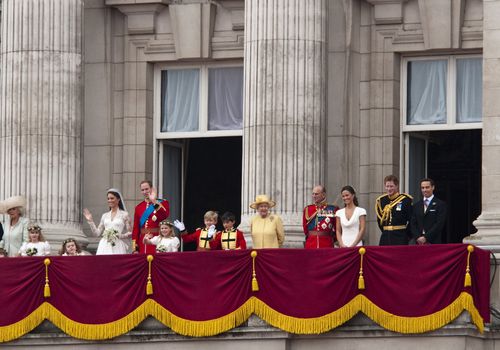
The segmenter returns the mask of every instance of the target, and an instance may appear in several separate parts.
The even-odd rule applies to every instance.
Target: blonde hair
[[[174,226],[169,220],[165,220],[161,222],[160,223],[160,236],[165,237],[171,237],[175,236],[175,234],[173,230],[173,226]],[[170,232],[169,230],[168,236],[163,236],[162,231],[161,233],[161,228],[162,226],[166,226],[170,228]]]
[[[204,219],[209,219],[217,221],[218,219],[218,213],[215,211],[207,211],[204,215]]]
[[[42,233],[42,228],[38,225],[34,223],[30,223],[28,226],[27,231],[28,229],[28,233],[31,233],[31,231],[38,232],[39,236],[38,237],[38,241],[41,242],[45,242],[46,240],[43,234]],[[31,239],[29,235],[28,236],[28,241],[31,242]]]

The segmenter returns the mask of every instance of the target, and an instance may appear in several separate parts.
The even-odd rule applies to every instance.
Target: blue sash
[[[143,213],[140,219],[140,228],[142,228],[148,219],[150,215],[155,209],[153,204],[151,202],[151,205],[148,205],[146,209]],[[157,202],[160,203],[163,201],[158,199]]]

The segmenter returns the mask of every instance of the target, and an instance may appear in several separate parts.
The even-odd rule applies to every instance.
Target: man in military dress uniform
[[[404,193],[399,193],[399,179],[394,175],[389,175],[384,178],[385,194],[377,198],[376,205],[377,223],[382,233],[379,245],[408,245],[411,235],[409,225],[412,213],[412,197]]]
[[[318,185],[313,188],[312,198],[314,203],[305,207],[303,213],[303,229],[306,236],[305,247],[307,249],[328,248],[332,248],[333,246],[335,234],[335,213],[338,207],[327,203],[326,200],[326,190],[324,186]]]
[[[149,233],[156,237],[159,233],[159,223],[167,219],[169,215],[169,204],[168,200],[156,199],[156,192],[149,180],[143,180],[140,185],[141,192],[144,196],[145,199],[135,207],[133,228],[132,235],[133,250],[140,253],[149,254],[155,254],[157,246],[143,243],[144,236]]]

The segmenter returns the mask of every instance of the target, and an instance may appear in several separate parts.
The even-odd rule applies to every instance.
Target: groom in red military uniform
[[[305,247],[306,249],[327,248],[332,248],[333,246],[335,234],[335,213],[339,207],[326,203],[326,190],[324,186],[319,185],[314,187],[312,195],[314,203],[305,207],[303,213],[303,229],[306,236]]]
[[[133,250],[140,253],[147,254],[154,254],[156,250],[156,245],[144,244],[143,241],[144,235],[150,233],[154,236],[159,235],[159,224],[169,216],[169,204],[168,200],[156,199],[156,192],[152,185],[151,181],[145,180],[140,183],[140,188],[145,200],[140,203],[135,207],[134,218],[134,223],[132,235]]]

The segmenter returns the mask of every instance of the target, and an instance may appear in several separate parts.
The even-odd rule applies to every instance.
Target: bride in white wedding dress
[[[87,208],[83,209],[83,214],[89,224],[92,231],[95,236],[102,236],[97,249],[96,255],[115,254],[126,254],[128,251],[128,246],[124,239],[129,238],[131,234],[132,227],[130,218],[122,199],[121,193],[116,189],[109,189],[107,192],[107,200],[110,211],[103,214],[100,221],[99,226],[96,227],[91,214]]]

